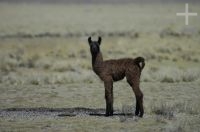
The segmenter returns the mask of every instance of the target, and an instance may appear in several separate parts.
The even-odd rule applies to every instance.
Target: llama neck
[[[92,64],[93,68],[97,67],[102,64],[103,60],[102,54],[100,51],[99,53],[92,55]]]

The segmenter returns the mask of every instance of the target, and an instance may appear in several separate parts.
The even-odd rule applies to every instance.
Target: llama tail
[[[141,71],[144,67],[145,65],[145,59],[142,57],[137,57],[136,59],[135,57],[135,61],[136,65],[140,68]]]

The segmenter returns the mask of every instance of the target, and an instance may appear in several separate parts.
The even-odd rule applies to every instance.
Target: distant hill
[[[87,4],[91,3],[93,4],[114,3],[118,4],[119,2],[119,4],[126,3],[150,3],[154,2],[165,3],[179,2],[184,3],[188,2],[189,3],[195,3],[199,2],[200,4],[200,0],[0,0],[0,2],[17,3],[72,3],[77,4],[75,3],[79,4],[79,3],[83,4]]]

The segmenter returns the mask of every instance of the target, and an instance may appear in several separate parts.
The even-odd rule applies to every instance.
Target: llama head
[[[90,50],[92,54],[96,54],[100,52],[100,51],[101,37],[98,37],[98,41],[92,41],[90,36],[88,39],[89,47],[90,45]]]

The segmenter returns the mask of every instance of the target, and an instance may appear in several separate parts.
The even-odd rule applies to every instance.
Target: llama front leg
[[[104,83],[105,89],[105,93],[106,107],[106,116],[112,116],[113,114],[113,82],[111,81],[105,81]]]

